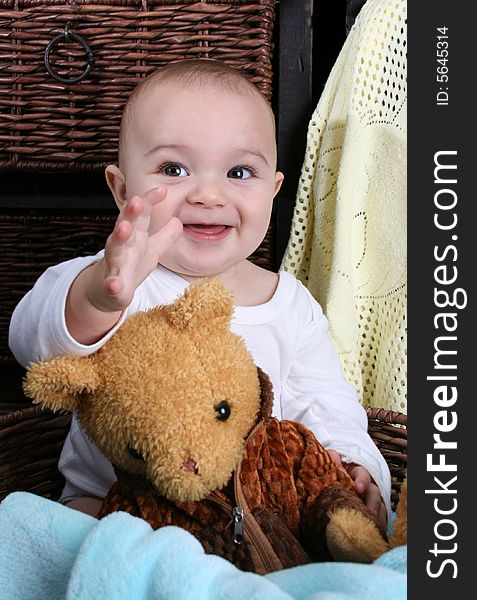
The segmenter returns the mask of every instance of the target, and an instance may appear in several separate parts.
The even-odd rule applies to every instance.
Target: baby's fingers
[[[105,247],[105,258],[108,269],[108,275],[118,275],[119,271],[119,266],[117,263],[121,258],[124,252],[124,245],[130,240],[133,233],[133,225],[127,220],[117,220],[113,230],[106,242]]]
[[[149,227],[149,221],[152,212],[165,198],[167,194],[167,189],[163,187],[157,187],[149,190],[140,196],[135,196],[128,202],[128,206],[132,205],[133,212],[135,208],[140,207],[139,216],[143,219],[147,219],[146,227]]]
[[[382,500],[380,492],[378,488],[375,484],[371,484],[368,488],[367,492],[365,496],[365,502],[368,509],[372,512],[375,517],[379,516]]]
[[[122,281],[120,277],[116,276],[107,276],[104,281],[104,289],[107,295],[113,298],[119,296],[123,290],[124,286]]]
[[[117,275],[119,271],[114,266],[115,261],[120,260],[123,255],[125,246],[128,242],[133,243],[136,232],[143,231],[147,232],[149,225],[151,209],[143,198],[136,196],[129,200],[123,209],[115,224],[113,231],[106,242],[105,251],[105,256],[110,268],[109,274]]]
[[[142,229],[147,231],[149,224],[151,209],[145,200],[139,196],[135,196],[126,202],[118,219],[115,228],[116,234],[120,234],[121,231],[130,233],[127,237],[123,238],[116,235],[116,241],[125,243],[131,237],[135,230]],[[128,224],[131,228],[126,228]]]
[[[110,246],[115,244],[120,246],[127,242],[130,238],[132,234],[133,230],[131,222],[128,220],[118,220],[115,225],[112,233],[110,237]]]
[[[137,195],[128,200],[124,206],[118,219],[118,222],[129,222],[133,229],[139,228],[148,231],[150,215],[154,207],[164,199],[167,193],[166,188],[155,188],[148,191],[141,196]]]
[[[328,449],[328,453],[330,456],[330,457],[335,464],[339,466],[342,466],[342,463],[340,455],[336,450],[332,449]]]
[[[367,491],[371,482],[371,478],[369,472],[363,467],[359,465],[354,465],[351,469],[347,470],[354,481],[356,490],[358,494],[362,494]]]
[[[167,195],[167,188],[163,187],[158,187],[150,189],[143,194],[141,196],[144,200],[147,203],[151,206],[154,206],[163,201]]]
[[[169,248],[179,239],[183,231],[183,227],[181,222],[177,217],[172,217],[166,224],[150,237],[150,244],[158,261],[161,256],[166,253]]]
[[[123,208],[117,222],[123,223],[124,222],[131,224],[131,237],[136,233],[149,235],[150,231],[151,217],[152,212],[158,204],[162,202],[167,194],[166,188],[154,188],[146,192],[141,196],[134,196],[129,200]]]
[[[378,487],[372,482],[368,489],[365,499],[365,503],[367,507],[377,520],[378,523],[383,533],[385,533],[387,528],[387,511],[383,501]]]

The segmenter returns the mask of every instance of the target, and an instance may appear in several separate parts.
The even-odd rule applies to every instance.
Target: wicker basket
[[[0,500],[12,491],[26,491],[40,495],[44,497],[54,499],[58,498],[64,485],[64,481],[57,468],[59,456],[70,425],[71,416],[54,414],[35,406],[9,413],[5,415],[0,415]]]
[[[367,407],[366,410],[368,417],[368,430],[370,435],[385,459],[391,471],[392,484],[391,501],[394,508],[396,507],[402,485],[407,472],[407,415],[399,412],[378,408]]]
[[[54,499],[58,498],[64,481],[56,468],[62,445],[69,428],[70,416],[55,414],[35,406],[0,416],[0,500],[9,493],[15,491],[27,491]],[[392,505],[396,507],[402,482],[406,474],[407,456],[407,416],[401,413],[379,409],[368,409],[369,433],[383,454],[390,468],[392,476]]]
[[[13,309],[22,297],[33,285],[46,268],[61,261],[88,254],[94,254],[102,248],[108,235],[112,231],[115,215],[109,214],[62,215],[36,214],[32,213],[23,215],[0,215],[0,363],[15,363],[8,347],[8,327]]]
[[[125,101],[139,80],[163,65],[185,58],[217,58],[245,73],[270,100],[271,80],[272,35],[275,0],[217,0],[213,1],[175,0],[0,0],[0,45],[2,56],[0,68],[0,170],[23,170],[58,169],[62,171],[97,170],[116,160],[119,123]]]

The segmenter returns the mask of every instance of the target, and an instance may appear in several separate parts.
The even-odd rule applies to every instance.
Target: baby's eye
[[[247,179],[253,177],[255,174],[252,168],[243,166],[236,166],[228,171],[227,176],[234,179]]]
[[[169,163],[162,165],[158,170],[165,175],[171,177],[184,177],[189,175],[186,169],[182,165],[175,163]]]
[[[230,417],[231,411],[229,404],[225,401],[223,401],[213,407],[217,414],[216,418],[221,421],[225,421]]]

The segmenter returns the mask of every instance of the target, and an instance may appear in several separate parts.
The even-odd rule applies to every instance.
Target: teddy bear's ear
[[[163,311],[171,325],[178,329],[184,329],[189,326],[193,327],[211,325],[214,329],[221,328],[229,329],[234,307],[234,300],[231,294],[218,279],[203,279],[189,286],[181,297],[170,305],[163,307]]]
[[[32,399],[35,403],[40,404],[55,411],[72,411],[77,408],[84,393],[93,392],[98,386],[99,380],[95,367],[93,356],[86,356],[82,357],[74,356],[72,357],[59,357],[43,362],[30,364],[23,382],[23,389],[26,396]]]

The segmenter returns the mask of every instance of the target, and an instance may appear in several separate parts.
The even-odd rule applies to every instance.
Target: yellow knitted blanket
[[[368,0],[361,11],[338,57],[309,125],[306,154],[301,175],[289,242],[283,259],[282,268],[298,277],[318,300],[330,322],[330,333],[339,353],[346,378],[356,389],[362,403],[406,412],[406,264],[406,0]]]

